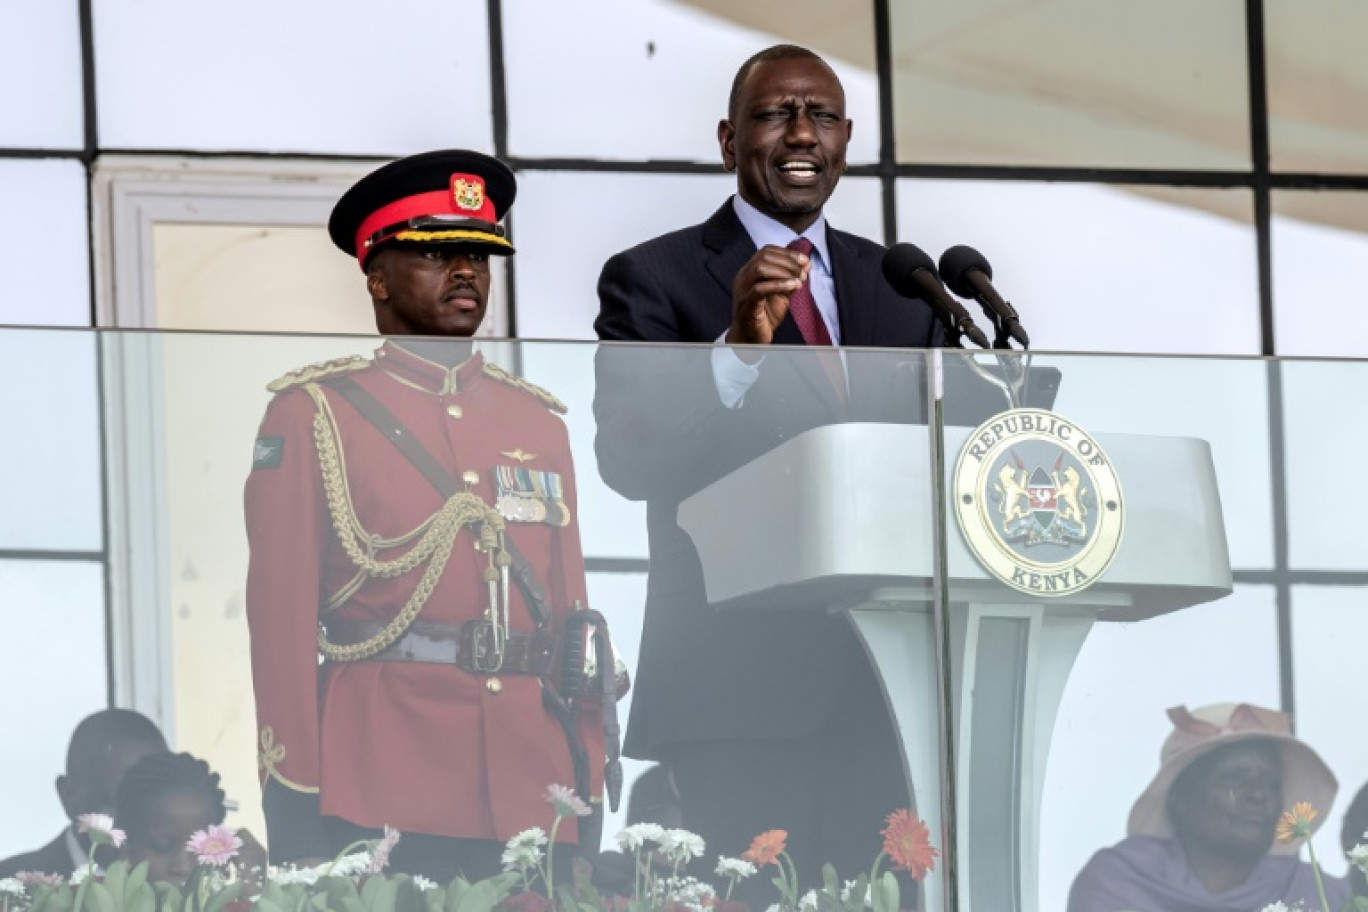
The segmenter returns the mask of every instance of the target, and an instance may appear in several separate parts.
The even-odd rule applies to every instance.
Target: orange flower
[[[900,809],[887,816],[887,827],[880,832],[884,837],[883,851],[891,858],[895,865],[908,871],[915,880],[921,881],[934,867],[938,852],[931,844],[926,824],[906,809]]]
[[[1317,810],[1308,802],[1297,802],[1286,812],[1282,815],[1278,823],[1276,833],[1278,841],[1289,842],[1295,839],[1309,837],[1311,830],[1311,824],[1317,815]]]
[[[776,829],[762,833],[754,838],[751,845],[742,855],[743,859],[761,867],[777,863],[780,855],[785,849],[787,834],[785,830]]]

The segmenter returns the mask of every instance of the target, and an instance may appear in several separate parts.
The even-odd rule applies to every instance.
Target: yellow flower
[[[1288,842],[1296,839],[1309,837],[1311,831],[1311,825],[1317,814],[1317,810],[1308,802],[1297,802],[1281,816],[1277,826],[1276,834],[1279,841]]]

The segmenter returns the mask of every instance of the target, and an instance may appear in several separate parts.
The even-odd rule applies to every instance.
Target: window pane
[[[0,857],[41,847],[65,825],[65,816],[52,782],[64,769],[67,744],[73,729],[83,716],[108,706],[103,567],[97,563],[61,561],[0,561],[0,604],[11,633],[0,638],[0,663],[7,686],[0,688],[0,715],[17,728],[7,736],[3,778],[0,782],[0,805],[6,809],[0,820]]]
[[[54,3],[49,0],[11,0],[0,7],[0,110],[6,113],[0,121],[0,147],[59,149],[81,149],[84,143],[83,124],[82,67],[77,3]]]
[[[510,146],[515,155],[607,159],[665,159],[720,162],[715,127],[725,114],[732,79],[739,65],[753,53],[773,44],[795,42],[811,47],[826,57],[841,79],[847,95],[847,112],[856,125],[849,155],[850,162],[876,161],[879,141],[878,90],[874,70],[873,5],[867,0],[841,0],[798,10],[791,5],[721,3],[714,0],[678,4],[644,0],[630,4],[591,0],[567,4],[548,4],[531,0],[505,0],[503,19],[507,64]],[[556,91],[547,91],[549,61],[566,61],[555,70]]]
[[[1340,845],[1340,834],[1344,811],[1368,778],[1368,744],[1356,726],[1344,720],[1362,718],[1368,711],[1368,701],[1361,689],[1349,685],[1361,663],[1361,646],[1368,631],[1368,615],[1363,610],[1366,594],[1364,587],[1300,586],[1292,589],[1292,643],[1295,675],[1294,681],[1298,734],[1317,750],[1339,779],[1340,790],[1333,808],[1321,809],[1327,820],[1315,837],[1316,856],[1331,874],[1342,875],[1346,869]],[[1361,829],[1351,835],[1359,842],[1366,842]]]
[[[92,332],[13,330],[0,331],[0,386],[23,393],[7,395],[3,414],[10,444],[0,449],[0,548],[32,550],[99,550],[102,546],[101,438],[95,341]]]
[[[1264,3],[1271,165],[1281,171],[1368,172],[1368,66],[1363,56],[1361,38],[1368,26],[1368,7],[1353,0],[1302,0]]]
[[[1272,258],[1276,348],[1279,355],[1337,356],[1368,357],[1368,340],[1357,328],[1363,325],[1361,290],[1368,281],[1368,194],[1344,192],[1310,192],[1278,191],[1273,193]]]
[[[1361,420],[1343,420],[1346,403],[1356,401],[1368,379],[1368,366],[1361,362],[1287,362],[1282,364],[1289,533],[1289,561],[1293,570],[1331,570],[1368,571],[1368,552],[1361,533],[1349,522],[1358,515],[1342,496],[1327,492],[1327,480],[1340,479],[1345,486],[1360,473],[1363,452],[1368,451],[1368,429]]]
[[[100,138],[110,148],[258,150],[390,155],[454,146],[488,149],[492,144],[486,4],[412,0],[388,4],[380,16],[372,3],[311,0],[286,4],[249,0],[228,6],[200,6],[170,0],[94,4]]]
[[[958,3],[911,0],[891,4],[898,159],[907,162],[1223,169],[1249,168],[1248,88],[1245,59],[1244,4],[1236,0],[1196,3],[1180,0],[1134,3],[1123,0],[1047,0],[1025,4],[996,0],[968,0]]]
[[[10,160],[0,160],[0,199],[9,213],[23,213],[23,217],[0,220],[0,246],[11,263],[24,264],[22,269],[11,269],[4,291],[0,293],[0,324],[90,325],[89,252],[85,170],[79,162],[64,160]]]
[[[1168,189],[1044,183],[900,180],[898,206],[899,236],[917,243],[933,257],[952,244],[970,244],[984,253],[993,264],[995,285],[1015,305],[1036,349],[1209,354],[1257,354],[1260,350],[1256,257],[1251,196],[1247,191]]]

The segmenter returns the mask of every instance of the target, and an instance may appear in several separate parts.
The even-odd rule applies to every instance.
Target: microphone
[[[1010,303],[1003,299],[991,283],[992,269],[986,258],[974,248],[958,244],[946,250],[940,258],[940,273],[949,289],[961,297],[978,300],[990,319],[1024,348],[1029,348],[1029,337],[1019,321],[1018,314]]]
[[[904,297],[919,297],[928,303],[955,340],[962,334],[982,348],[990,348],[987,338],[977,326],[963,306],[946,291],[937,273],[935,264],[925,252],[910,243],[897,243],[885,252],[881,264],[884,277],[893,290]]]

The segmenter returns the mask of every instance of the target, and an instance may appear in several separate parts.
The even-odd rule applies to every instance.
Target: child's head
[[[225,794],[219,786],[220,778],[205,762],[187,753],[168,752],[149,754],[126,771],[117,790],[115,822],[127,835],[122,855],[132,867],[144,861],[148,862],[148,880],[183,884],[194,869],[195,858],[185,845],[193,833],[210,825],[222,823],[226,815]]]

